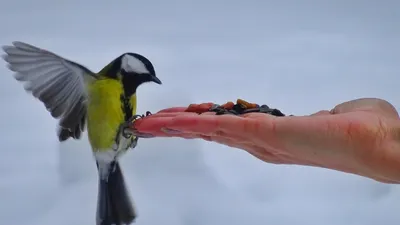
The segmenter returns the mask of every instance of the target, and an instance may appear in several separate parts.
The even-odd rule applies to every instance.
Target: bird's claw
[[[137,142],[138,136],[142,137],[143,138],[147,138],[151,137],[151,135],[141,134],[140,135],[133,129],[132,128],[134,123],[139,119],[152,115],[153,114],[149,111],[146,111],[146,113],[141,115],[138,114],[131,117],[129,120],[122,124],[122,134],[124,137],[125,138],[129,138],[133,136],[136,136],[134,143],[135,142],[136,142],[135,144],[133,143],[132,144],[136,145]]]

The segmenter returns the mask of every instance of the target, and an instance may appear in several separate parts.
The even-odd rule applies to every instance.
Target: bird
[[[144,56],[138,53],[126,52],[118,56],[97,73],[93,72],[84,66],[40,47],[20,41],[14,41],[10,44],[2,46],[4,52],[3,59],[7,62],[7,66],[13,73],[16,80],[24,84],[24,89],[35,98],[42,102],[53,118],[57,120],[57,135],[60,143],[70,139],[79,140],[86,129],[93,156],[97,168],[99,179],[96,214],[95,219],[96,225],[131,224],[135,222],[137,217],[137,210],[127,188],[119,161],[120,157],[129,150],[137,146],[138,138],[126,127],[140,115],[136,115],[137,101],[137,90],[140,85],[151,82],[161,85],[161,80],[157,77],[153,64]]]

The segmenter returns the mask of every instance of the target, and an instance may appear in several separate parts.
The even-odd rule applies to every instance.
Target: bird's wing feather
[[[3,46],[3,50],[7,54],[2,57],[8,64],[9,69],[15,72],[15,79],[26,83],[25,89],[42,102],[54,118],[60,119],[59,124],[61,128],[60,133],[71,132],[67,138],[71,136],[75,138],[79,138],[81,133],[84,129],[86,119],[87,103],[87,95],[86,84],[96,79],[96,75],[88,69],[74,62],[68,60],[46,50],[21,42],[13,42],[11,46]]]

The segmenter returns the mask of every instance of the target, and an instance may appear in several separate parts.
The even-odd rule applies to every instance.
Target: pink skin
[[[224,115],[215,115],[211,113],[198,114],[185,111],[188,107],[178,107],[165,109],[155,114],[135,122],[135,128],[138,132],[151,134],[157,137],[179,137],[188,139],[199,138],[244,150],[258,158],[266,162],[278,164],[293,164],[322,167],[359,175],[371,178],[385,183],[400,183],[400,122],[398,113],[391,104],[383,100],[370,98],[368,99],[358,99],[340,104],[330,111],[323,111],[307,116],[278,117],[257,113],[246,114],[242,116]],[[191,105],[191,108],[206,109],[213,103],[205,103],[198,105]]]

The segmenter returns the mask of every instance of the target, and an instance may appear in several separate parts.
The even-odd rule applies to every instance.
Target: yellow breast
[[[125,117],[121,100],[121,96],[123,93],[123,89],[122,85],[119,81],[111,79],[101,79],[91,84],[88,88],[89,99],[88,102],[88,110],[87,125],[89,140],[94,151],[95,150],[106,150],[112,147],[120,125],[125,121]],[[133,110],[133,116],[136,112],[136,94],[130,100]]]

